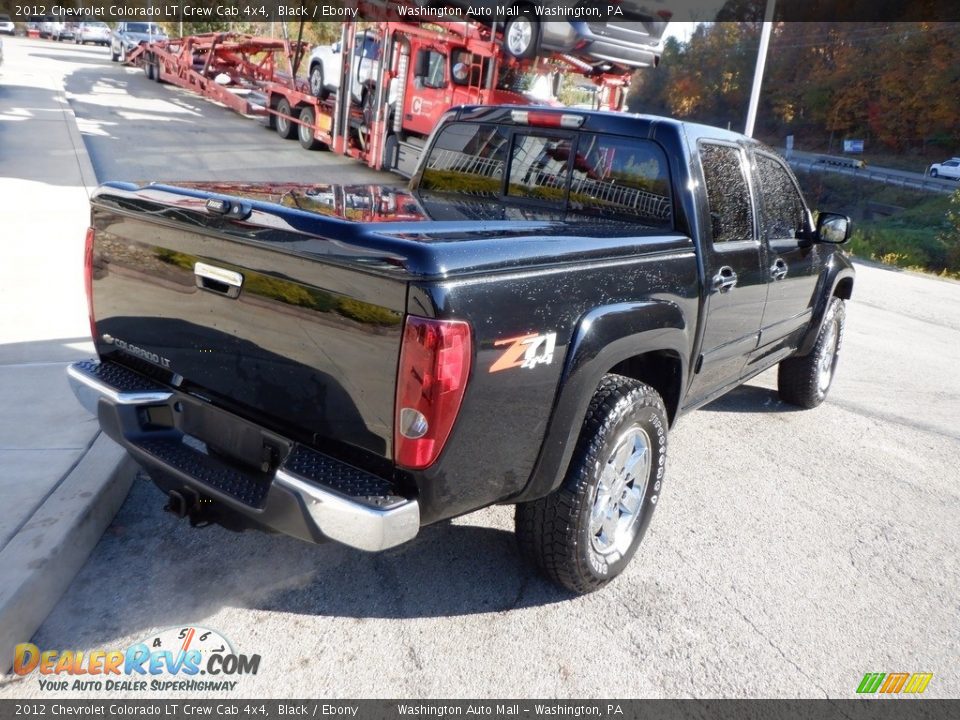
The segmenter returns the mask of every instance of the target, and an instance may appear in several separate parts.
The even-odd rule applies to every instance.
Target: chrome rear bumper
[[[196,398],[170,388],[115,363],[88,361],[71,364],[67,372],[72,390],[83,406],[98,417],[103,431],[124,447],[151,475],[155,482],[168,492],[187,487],[200,496],[215,501],[249,518],[252,522],[314,543],[327,539],[369,552],[383,550],[415,538],[420,528],[420,516],[418,500],[401,496],[389,481],[300,444],[285,439],[228,412],[203,404]],[[222,460],[220,455],[209,452],[204,441],[183,431],[178,423],[181,415],[192,407],[216,418],[216,425],[236,428],[243,437],[258,437],[283,450],[282,461],[273,469],[261,473],[252,467]],[[144,420],[144,408],[168,410],[171,424],[162,428]]]

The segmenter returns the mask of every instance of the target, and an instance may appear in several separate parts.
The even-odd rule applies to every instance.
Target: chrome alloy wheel
[[[507,46],[511,53],[516,56],[521,56],[528,50],[533,38],[533,26],[531,21],[526,19],[519,19],[511,24],[507,38]]]
[[[646,431],[638,425],[633,425],[623,432],[617,440],[614,449],[601,472],[590,516],[590,531],[592,546],[597,553],[604,556],[616,554],[623,555],[630,546],[639,528],[640,512],[650,475],[652,462],[651,441]]]
[[[826,330],[826,334],[824,338],[824,348],[817,371],[818,375],[817,377],[818,389],[821,394],[825,394],[828,388],[829,388],[836,363],[839,334],[837,321],[834,318],[830,323]]]

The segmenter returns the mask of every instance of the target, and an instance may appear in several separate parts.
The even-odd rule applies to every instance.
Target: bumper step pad
[[[264,506],[270,486],[270,479],[258,479],[231,467],[218,459],[210,457],[185,445],[179,438],[133,439],[133,445],[162,463],[186,475],[198,483],[215,489],[249,506],[259,509]]]
[[[336,460],[304,446],[296,445],[283,464],[282,469],[305,480],[321,485],[350,499],[380,508],[391,506],[407,500],[395,493],[392,484],[387,480]]]

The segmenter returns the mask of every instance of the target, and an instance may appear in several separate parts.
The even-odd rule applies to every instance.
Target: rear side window
[[[666,156],[659,146],[647,140],[587,133],[578,134],[538,128],[513,128],[489,124],[453,123],[446,126],[437,137],[424,169],[420,186],[424,190],[492,196],[500,196],[503,191],[508,198],[535,202],[555,210],[570,211],[606,219],[628,220],[659,228],[672,228],[672,202]],[[506,189],[502,189],[504,171],[507,175]]]
[[[754,239],[752,206],[748,186],[744,172],[741,151],[737,147],[704,143],[700,147],[700,156],[705,179],[709,210],[713,243],[717,244]]]

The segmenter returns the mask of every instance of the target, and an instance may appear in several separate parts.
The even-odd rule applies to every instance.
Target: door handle
[[[197,262],[194,267],[195,281],[198,288],[230,297],[235,298],[239,296],[243,280],[242,274],[234,271],[203,263]]]
[[[781,258],[778,258],[770,269],[770,273],[773,280],[778,281],[784,279],[788,273],[788,267],[785,261]]]
[[[718,270],[717,274],[713,276],[712,280],[713,284],[713,289],[722,293],[727,292],[737,285],[738,279],[736,272],[729,266],[723,266]]]

